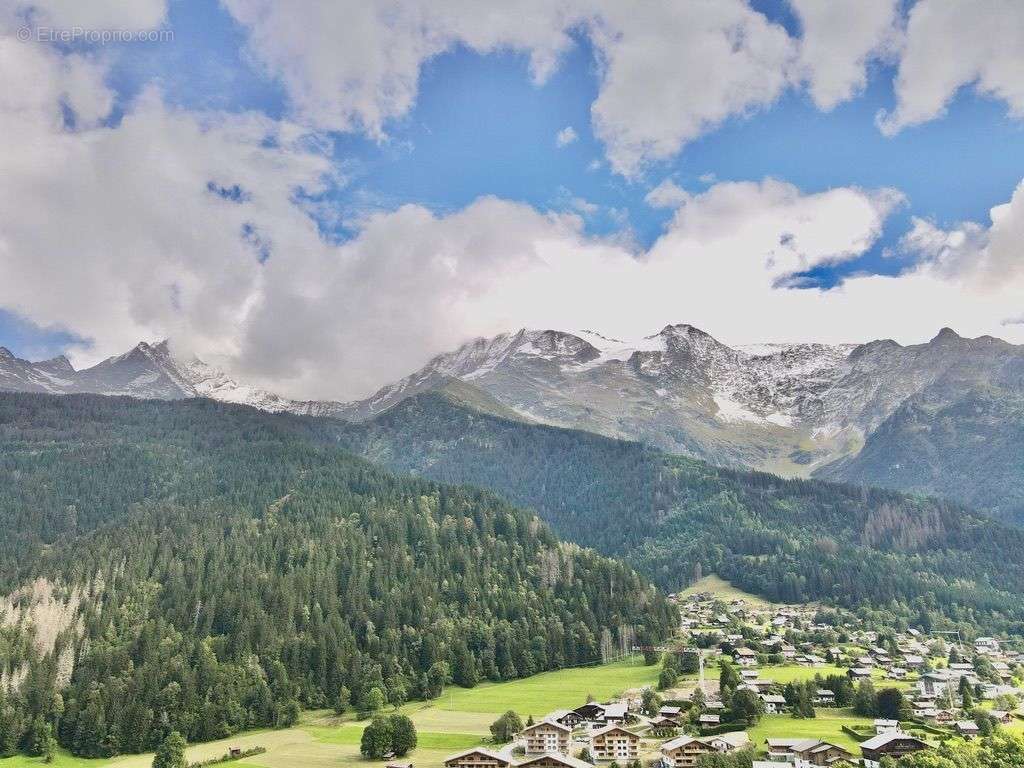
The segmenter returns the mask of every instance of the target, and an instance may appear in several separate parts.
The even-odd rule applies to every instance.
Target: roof
[[[585,761],[572,756],[549,752],[542,755],[531,757],[517,764],[517,768],[521,768],[543,760],[550,760],[555,761],[570,768],[594,768],[591,764]]]
[[[447,756],[444,761],[445,763],[465,757],[469,755],[479,753],[506,764],[512,763],[508,758],[498,753],[483,747],[472,747],[457,753]]]
[[[896,740],[912,740],[926,747],[927,743],[918,738],[906,733],[898,731],[892,731],[877,735],[865,741],[860,743],[860,748],[874,750],[879,749]]]
[[[538,722],[533,725],[527,726],[523,729],[523,733],[533,730],[542,726],[549,726],[565,732],[570,733],[572,729],[567,726],[552,720],[546,719]]]
[[[620,725],[612,723],[592,732],[592,737],[603,735],[615,731],[621,731],[633,736],[639,738],[639,735]]]

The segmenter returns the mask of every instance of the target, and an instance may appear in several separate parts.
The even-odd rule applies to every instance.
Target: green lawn
[[[553,709],[577,707],[585,703],[588,693],[598,700],[604,700],[626,690],[656,685],[660,665],[644,666],[638,656],[633,659],[596,667],[590,667],[544,673],[526,679],[500,683],[483,683],[472,689],[450,688],[433,704],[438,709],[454,711],[498,714],[511,709],[523,715],[543,716]]]
[[[713,574],[704,577],[687,588],[679,594],[686,596],[699,593],[709,593],[724,600],[741,599],[752,605],[768,606],[776,604],[735,587],[729,582]]]
[[[101,761],[78,758],[71,755],[64,750],[60,750],[51,764],[44,763],[42,758],[35,757],[17,756],[5,759],[0,759],[0,767],[5,768],[23,768],[39,766],[48,766],[52,768],[81,768],[98,766]]]
[[[842,726],[871,726],[872,720],[854,715],[852,709],[816,709],[817,717],[810,719],[795,719],[788,714],[764,716],[755,727],[748,730],[749,737],[759,751],[763,751],[765,747],[765,740],[770,737],[777,738],[790,737],[823,739],[847,749],[859,756],[858,742],[842,731]]]

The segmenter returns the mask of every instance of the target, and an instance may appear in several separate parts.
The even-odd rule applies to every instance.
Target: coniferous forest
[[[224,737],[248,727],[291,725],[303,706],[370,710],[409,699],[437,697],[446,686],[522,677],[547,669],[594,662],[641,637],[664,637],[676,626],[677,611],[627,566],[558,539],[541,520],[485,491],[394,475],[329,444],[317,422],[204,401],[163,402],[89,396],[0,395],[0,517],[6,534],[0,545],[0,601],[0,675],[15,691],[0,699],[0,755],[28,748],[48,726],[74,754],[93,757],[153,749],[175,729],[191,741]]]
[[[783,602],[822,601],[853,610],[887,625],[958,628],[969,637],[980,632],[1024,632],[1024,532],[947,500],[820,481],[788,480],[764,473],[714,467],[700,461],[666,454],[651,447],[579,431],[529,423],[482,410],[462,391],[417,394],[365,424],[336,424],[337,439],[376,462],[448,482],[463,482],[494,489],[515,503],[534,508],[562,537],[624,559],[665,589],[674,590],[693,582],[701,574],[715,573],[749,591]]]

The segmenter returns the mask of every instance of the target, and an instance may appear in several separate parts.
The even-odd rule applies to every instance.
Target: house
[[[847,672],[848,677],[853,681],[857,681],[871,678],[872,672],[870,668],[864,667],[855,667],[849,669]]]
[[[765,712],[771,714],[778,714],[784,711],[786,706],[786,700],[784,696],[773,694],[763,695],[762,693],[761,698],[765,706]]]
[[[480,747],[474,747],[447,757],[444,762],[445,768],[511,768],[511,761],[502,755],[488,749]]]
[[[559,723],[572,729],[580,725],[585,720],[574,710],[560,709],[552,712],[545,717],[544,720]]]
[[[562,754],[548,753],[543,755],[532,757],[518,763],[516,768],[594,768],[591,764],[585,761],[566,754]]]
[[[679,728],[681,725],[680,719],[676,718],[658,716],[651,720],[650,724],[652,731],[659,731]]]
[[[992,710],[988,713],[991,718],[1002,724],[1007,725],[1013,721],[1013,717],[1010,712],[1001,710]]]
[[[918,689],[923,696],[938,697],[945,693],[950,684],[949,677],[945,674],[934,672],[922,674],[918,683]]]
[[[836,701],[834,691],[827,689],[817,689],[814,698],[813,703],[817,706],[834,706]]]
[[[734,659],[737,664],[742,667],[757,666],[757,655],[755,651],[747,648],[738,648],[733,653]]]
[[[715,736],[701,737],[696,737],[685,735],[664,743],[661,748],[662,758],[661,762],[664,768],[690,768],[696,764],[700,755],[729,752],[744,746],[749,740],[745,732],[734,732]]]
[[[876,735],[860,744],[863,761],[865,768],[880,768],[881,760],[887,756],[897,759],[902,757],[928,748],[928,744],[922,740],[908,734],[897,731],[891,731],[886,733]]]
[[[967,739],[973,738],[979,734],[980,730],[976,722],[972,721],[958,721],[955,725],[955,729],[959,735]]]
[[[664,705],[659,709],[658,714],[661,717],[673,719],[677,719],[682,712],[682,708],[678,706]]]
[[[557,722],[544,720],[523,729],[519,735],[525,746],[525,754],[532,755],[555,753],[568,753],[572,729],[567,726]]]
[[[873,722],[873,726],[876,734],[882,734],[900,730],[899,722],[897,720],[883,719],[875,719]]]
[[[819,766],[828,766],[840,760],[852,760],[854,756],[848,750],[829,742],[811,738],[771,738],[767,740],[769,750],[768,756],[777,766],[779,761],[790,763],[796,768],[815,768]]]
[[[701,714],[698,719],[698,723],[702,728],[709,727],[716,727],[721,724],[721,720],[720,715],[714,714]]]
[[[602,704],[591,702],[577,708],[574,712],[583,720],[599,724],[604,724],[625,721],[627,714],[627,703],[619,702],[607,704]]]
[[[604,705],[593,702],[588,702],[572,711],[583,721],[588,722],[599,722],[603,721],[604,715]]]
[[[591,732],[590,747],[591,753],[596,760],[632,760],[637,758],[640,739],[639,735],[616,724],[610,724]]]

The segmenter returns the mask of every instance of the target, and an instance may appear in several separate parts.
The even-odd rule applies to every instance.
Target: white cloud
[[[578,136],[575,130],[572,126],[566,126],[557,133],[556,138],[556,145],[561,148],[573,143],[578,140]]]
[[[899,0],[789,0],[801,22],[800,51],[800,65],[815,104],[823,110],[828,110],[858,94],[866,85],[866,67],[871,59],[892,54],[898,39]]]
[[[656,208],[677,208],[689,199],[689,194],[670,179],[666,178],[659,184],[648,192],[644,199],[649,206]]]
[[[1024,240],[1024,181],[1016,189],[1009,202],[992,208],[990,212],[990,222],[987,226],[973,222],[964,222],[946,231],[925,219],[915,218],[911,229],[902,240],[902,247],[916,256],[924,258],[931,271],[982,288],[996,288],[1007,283],[1012,285],[1024,278],[1024,262],[1021,258],[1021,244]]]
[[[448,0],[393,0],[383,3],[345,2],[284,5],[267,0],[224,0],[226,7],[249,32],[249,49],[285,86],[299,119],[321,128],[362,131],[383,138],[387,121],[405,115],[415,102],[421,64],[460,43],[483,54],[506,48],[528,53],[535,81],[544,82],[572,41],[569,31],[583,29],[591,36],[601,63],[601,90],[592,110],[596,133],[606,143],[611,164],[618,173],[636,174],[646,162],[671,157],[687,142],[726,119],[772,103],[788,82],[787,69],[795,55],[795,46],[784,30],[749,8],[744,0],[692,0],[686,3],[659,2],[628,6],[614,0],[522,0],[501,4]]]
[[[906,34],[906,42],[895,83],[897,104],[893,113],[879,115],[879,125],[883,131],[890,134],[941,116],[950,101],[961,87],[970,86],[979,94],[1005,101],[1012,116],[1024,119],[1024,3],[1013,0],[919,0],[910,11]]]
[[[140,339],[171,335],[182,347],[222,360],[239,375],[298,397],[359,396],[471,336],[522,326],[593,327],[628,336],[650,333],[669,322],[690,321],[731,342],[804,339],[835,341],[888,337],[917,342],[945,324],[971,334],[1002,332],[1024,342],[1024,326],[1000,324],[1019,315],[1024,283],[1017,245],[1024,240],[1024,191],[993,211],[990,225],[968,223],[946,230],[919,220],[904,244],[924,259],[902,275],[854,277],[830,292],[790,288],[789,275],[818,265],[854,259],[876,243],[888,214],[902,202],[897,191],[841,188],[809,194],[781,181],[724,182],[689,196],[662,183],[651,195],[678,208],[663,236],[644,253],[627,240],[586,237],[578,213],[546,214],[522,204],[487,197],[443,216],[413,204],[367,215],[354,239],[339,246],[325,241],[294,192],[331,183],[332,167],[303,127],[253,114],[195,113],[169,108],[153,89],[127,105],[123,120],[111,128],[103,124],[114,103],[104,80],[104,62],[13,40],[9,17],[0,19],[0,216],[0,304],[42,325],[60,325],[97,341],[95,350],[77,350],[78,362],[122,351]],[[607,60],[605,77],[636,54],[638,66],[647,66],[644,56],[621,50]],[[78,113],[75,131],[64,127],[62,103]],[[589,203],[568,201],[565,208],[587,211]],[[609,45],[609,51],[633,39],[633,33]]]

